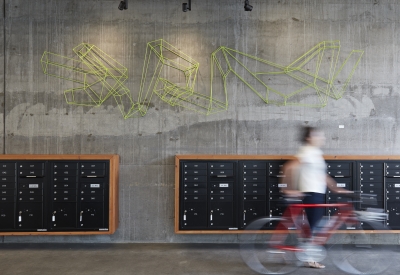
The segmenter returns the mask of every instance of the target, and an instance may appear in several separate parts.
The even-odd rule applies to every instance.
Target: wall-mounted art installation
[[[101,106],[110,96],[115,100],[124,118],[136,116],[144,116],[147,112],[153,95],[157,95],[161,100],[173,106],[180,106],[207,115],[226,110],[228,106],[228,99],[227,82],[229,77],[235,76],[266,103],[281,105],[295,105],[311,107],[322,107],[326,105],[328,97],[338,99],[342,97],[363,55],[363,50],[353,50],[344,61],[340,61],[339,57],[340,49],[340,41],[325,41],[318,44],[302,56],[287,66],[280,65],[227,47],[220,47],[211,54],[211,92],[206,94],[195,91],[195,85],[198,73],[199,63],[164,40],[161,39],[147,43],[139,92],[136,100],[125,84],[128,77],[128,69],[94,45],[83,43],[72,49],[77,57],[73,58],[66,57],[45,51],[41,59],[42,68],[45,74],[64,79],[73,83],[73,87],[64,91],[65,98],[68,104],[88,106]],[[220,84],[222,88],[216,91],[216,83]]]
[[[226,94],[226,82],[227,76],[231,73],[238,77],[242,82],[262,99],[266,104],[287,105],[293,105],[311,107],[322,107],[326,106],[328,97],[336,99],[340,99],[343,95],[359,63],[364,52],[360,50],[353,50],[341,63],[339,58],[340,50],[340,41],[323,41],[314,47],[290,64],[285,66],[225,47],[221,47],[212,53],[212,59],[213,67],[218,69],[223,78],[225,91]]]

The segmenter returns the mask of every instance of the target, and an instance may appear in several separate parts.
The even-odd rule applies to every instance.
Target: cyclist
[[[319,148],[324,145],[325,141],[324,133],[318,129],[313,127],[303,127],[301,138],[303,145],[299,150],[296,156],[296,159],[289,162],[283,167],[287,182],[290,186],[284,192],[287,196],[294,197],[301,197],[304,204],[325,204],[326,189],[327,187],[334,192],[339,193],[352,193],[352,191],[337,187],[336,182],[327,174],[326,170],[327,166],[324,160],[322,150]],[[314,231],[317,225],[324,215],[324,208],[315,207],[317,208],[305,208],[307,218],[312,232]],[[325,266],[316,262],[307,262],[307,266],[314,268],[325,268]]]

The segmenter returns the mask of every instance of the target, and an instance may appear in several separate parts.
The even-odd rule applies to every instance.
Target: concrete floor
[[[32,275],[54,275],[58,274],[67,275],[77,274],[82,275],[98,275],[102,274],[117,275],[167,274],[174,275],[187,274],[206,275],[238,274],[243,275],[247,274],[251,275],[256,273],[250,269],[243,261],[240,255],[239,246],[235,244],[6,244],[2,243],[0,247],[0,275],[9,275],[27,274]],[[336,268],[330,260],[326,258],[323,262],[327,267],[322,270],[301,267],[292,274],[345,274]],[[400,253],[395,247],[391,260],[392,264],[385,274],[397,274],[400,267]]]

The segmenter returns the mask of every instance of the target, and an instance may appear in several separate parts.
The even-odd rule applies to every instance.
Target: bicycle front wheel
[[[390,264],[390,260],[393,255],[391,251],[391,247],[389,245],[379,244],[379,240],[375,240],[378,234],[367,234],[365,232],[352,234],[340,233],[334,235],[335,240],[335,244],[330,246],[330,256],[334,264],[341,270],[350,274],[380,274],[386,271]],[[368,228],[372,230],[383,230],[385,229],[381,223],[372,221],[365,221],[363,224],[363,228]]]
[[[294,271],[301,264],[297,259],[294,252],[290,247],[295,247],[296,243],[296,237],[288,231],[284,233],[260,234],[255,232],[253,233],[250,231],[256,231],[266,227],[272,222],[279,222],[280,218],[260,218],[249,224],[246,228],[247,233],[241,235],[240,253],[245,263],[254,271],[260,274],[287,274]]]

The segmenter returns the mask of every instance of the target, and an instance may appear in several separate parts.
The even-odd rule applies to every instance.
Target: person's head
[[[324,145],[325,141],[325,137],[323,132],[317,128],[315,127],[306,126],[302,128],[302,130],[301,141],[305,144],[317,147],[320,147]]]

